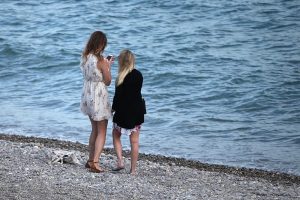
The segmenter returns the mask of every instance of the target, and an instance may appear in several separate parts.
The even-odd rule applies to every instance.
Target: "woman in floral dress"
[[[103,32],[99,31],[95,31],[90,37],[82,54],[81,64],[80,66],[83,74],[84,82],[82,92],[80,108],[83,113],[88,116],[91,123],[92,129],[89,140],[89,159],[86,164],[86,168],[90,168],[91,172],[99,173],[104,171],[99,165],[99,159],[105,143],[108,120],[111,116],[111,106],[109,102],[109,98],[108,93],[107,86],[109,86],[111,82],[111,74],[110,69],[113,59],[107,60],[103,55],[104,50],[107,44],[107,40],[106,36]]]

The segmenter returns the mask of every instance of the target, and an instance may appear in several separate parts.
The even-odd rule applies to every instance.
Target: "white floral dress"
[[[83,74],[84,79],[84,83],[82,91],[80,108],[82,112],[92,118],[93,120],[98,121],[111,118],[111,106],[109,101],[109,97],[107,87],[103,81],[103,76],[101,72],[97,67],[97,62],[98,60],[96,56],[90,53],[87,57],[86,62],[81,61],[81,70]]]

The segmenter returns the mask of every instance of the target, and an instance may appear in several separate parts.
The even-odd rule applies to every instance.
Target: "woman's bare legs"
[[[116,170],[124,168],[124,163],[122,155],[122,149],[121,138],[121,134],[118,130],[114,129],[113,130],[113,141],[114,149],[115,149],[118,161],[117,162],[117,166]]]
[[[130,173],[133,175],[135,175],[136,171],[136,166],[138,158],[139,152],[139,131],[134,131],[136,132],[132,132],[130,136],[131,150],[131,166]]]
[[[89,118],[91,123],[92,129],[89,139],[89,160],[87,161],[93,161],[94,157],[95,146],[95,142],[97,135],[97,125],[96,121],[95,121],[91,118]]]
[[[106,140],[106,136],[107,126],[108,120],[103,120],[101,121],[97,121],[97,136],[95,142],[95,148],[93,160],[94,162],[98,162],[104,146]]]
[[[89,141],[89,151],[90,149],[89,156],[89,161],[92,162],[93,162],[94,167],[95,167],[100,170],[101,170],[98,163],[101,154],[105,143],[106,137],[106,133],[108,120],[96,121],[90,118],[90,119],[92,126],[92,130]]]

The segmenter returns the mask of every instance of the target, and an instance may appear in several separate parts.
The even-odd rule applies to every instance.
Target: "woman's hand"
[[[109,55],[105,58],[108,60],[111,66],[114,62],[114,58],[115,59],[113,55]]]
[[[114,56],[112,55],[110,55],[106,58],[104,59],[108,62],[109,66],[109,71],[111,68],[111,66],[114,62]]]

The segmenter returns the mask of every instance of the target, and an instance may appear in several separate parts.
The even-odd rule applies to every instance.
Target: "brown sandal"
[[[85,168],[91,168],[89,164],[89,162],[94,162],[89,160],[88,160],[85,165]]]
[[[95,163],[99,163],[97,162],[89,161],[88,164],[90,168],[90,171],[94,173],[100,173],[105,171],[102,169],[96,168],[96,167]]]

